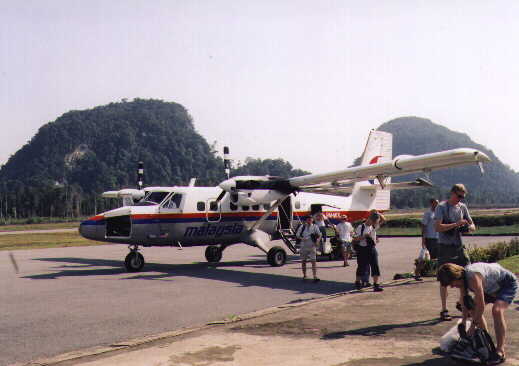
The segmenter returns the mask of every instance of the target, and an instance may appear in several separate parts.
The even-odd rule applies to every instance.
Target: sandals
[[[486,365],[497,365],[505,362],[506,361],[506,357],[504,355],[497,352],[494,352],[491,356],[491,358],[487,361]]]
[[[453,318],[449,315],[448,310],[445,310],[440,312],[440,319],[443,321],[451,321],[452,319]]]

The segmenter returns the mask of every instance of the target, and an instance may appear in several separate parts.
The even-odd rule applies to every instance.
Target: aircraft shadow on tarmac
[[[34,260],[62,263],[67,263],[61,266],[55,266],[56,271],[51,273],[39,274],[25,276],[22,278],[35,279],[56,279],[62,277],[89,276],[111,276],[124,274],[129,275],[118,279],[123,280],[158,280],[177,277],[188,277],[223,281],[236,284],[242,287],[248,287],[255,286],[292,291],[302,293],[330,294],[349,291],[354,288],[354,283],[323,280],[318,283],[309,282],[303,282],[301,277],[288,276],[283,274],[251,272],[228,268],[237,266],[257,268],[272,268],[264,263],[264,259],[256,261],[235,261],[223,262],[213,266],[207,263],[175,264],[146,263],[145,269],[137,274],[127,273],[119,260],[67,257],[59,258],[35,258]],[[109,268],[96,268],[98,267],[111,267]]]

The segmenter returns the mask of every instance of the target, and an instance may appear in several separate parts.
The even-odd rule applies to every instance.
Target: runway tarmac
[[[204,262],[204,247],[184,248],[144,248],[142,252],[147,262],[141,273],[126,273],[122,262],[128,251],[125,245],[98,246],[14,251],[20,272],[16,275],[7,252],[0,252],[0,365],[22,362],[98,345],[108,345],[128,339],[204,323],[267,307],[353,289],[355,265],[343,269],[341,261],[330,262],[323,259],[318,265],[318,274],[322,281],[316,284],[302,282],[298,258],[292,255],[285,266],[276,268],[268,266],[264,254],[257,249],[243,245],[231,246],[225,250],[222,262],[214,268]],[[382,238],[379,247],[382,277],[386,281],[397,272],[411,271],[419,246],[419,238]],[[506,237],[470,237],[465,242],[480,245],[509,239]]]

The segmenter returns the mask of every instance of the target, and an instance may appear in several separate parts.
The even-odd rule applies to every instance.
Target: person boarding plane
[[[220,262],[224,248],[234,244],[242,243],[258,248],[266,253],[269,264],[273,266],[282,266],[286,261],[287,254],[283,247],[269,243],[274,239],[282,239],[292,252],[297,253],[289,237],[299,222],[309,215],[321,211],[333,222],[338,221],[341,215],[347,215],[353,221],[365,218],[372,209],[383,211],[390,209],[390,191],[396,189],[409,189],[433,186],[428,179],[431,171],[478,163],[483,172],[482,163],[491,161],[486,154],[474,149],[463,148],[415,156],[403,155],[392,158],[392,134],[383,131],[371,130],[362,156],[361,165],[327,173],[306,175],[287,179],[269,176],[238,176],[227,179],[215,187],[196,187],[193,180],[188,186],[162,187],[148,187],[143,190],[126,189],[119,191],[105,192],[104,197],[123,197],[128,205],[93,216],[80,224],[79,233],[87,239],[129,245],[130,251],[125,260],[127,271],[140,271],[144,265],[144,259],[138,247],[165,246],[207,246],[205,256],[208,262]],[[411,182],[391,183],[391,177],[424,172],[427,178],[421,178]],[[129,205],[134,199],[140,199],[136,204]]]

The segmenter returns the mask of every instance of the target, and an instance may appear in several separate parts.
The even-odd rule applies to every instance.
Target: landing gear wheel
[[[270,265],[274,267],[278,267],[283,266],[286,262],[287,256],[286,251],[282,248],[278,246],[275,246],[268,251],[267,256],[267,260]]]
[[[143,267],[145,263],[144,258],[142,254],[136,251],[132,251],[126,256],[125,261],[125,266],[128,272],[136,272],[140,271]]]
[[[223,252],[221,248],[215,245],[211,245],[206,248],[205,253],[206,260],[210,263],[215,263],[220,262],[220,261],[222,257],[222,252]]]

